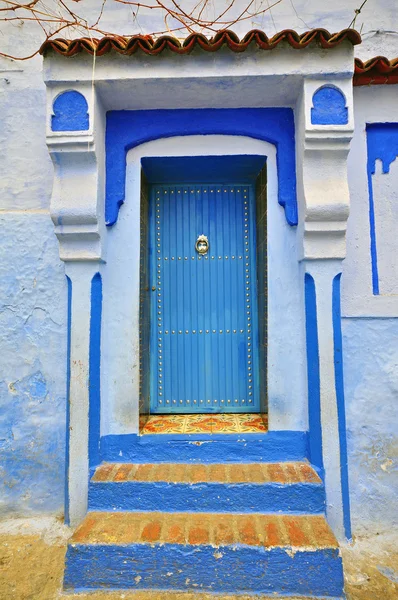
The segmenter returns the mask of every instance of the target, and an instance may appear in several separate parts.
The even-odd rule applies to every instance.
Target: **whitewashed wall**
[[[64,448],[65,431],[66,283],[49,212],[53,173],[45,142],[45,89],[42,80],[42,61],[40,57],[22,63],[0,57],[0,202],[1,220],[0,271],[0,451],[4,456],[0,473],[5,488],[0,511],[24,514],[43,511],[61,513],[63,506]],[[393,218],[386,212],[385,236],[392,245],[381,253],[381,269],[385,269],[389,280],[386,295],[376,299],[371,295],[368,208],[364,124],[368,119],[397,121],[398,85],[355,89],[355,114],[357,126],[349,161],[352,206],[348,230],[348,245],[343,277],[343,329],[345,357],[344,362],[351,492],[354,532],[382,530],[392,526],[393,503],[397,495],[395,476],[397,448],[392,425],[396,418],[398,387],[398,358],[396,346],[398,319],[395,273],[389,265],[396,243]],[[270,35],[287,27],[302,32],[315,26],[337,31],[350,25],[358,0],[338,0],[329,4],[311,0],[283,0],[268,13],[233,27],[241,35],[253,27],[264,29]],[[380,0],[367,3],[356,24],[362,31],[364,42],[355,48],[355,55],[364,59],[377,55],[398,56],[398,6],[395,0]],[[142,9],[137,23],[127,8],[116,3],[113,10],[104,14],[102,28],[127,34],[163,29],[162,18]],[[40,32],[36,25],[17,25],[3,30],[0,51],[28,54],[37,48]],[[93,18],[98,7],[96,0],[85,2],[88,17]],[[381,175],[380,195],[392,187],[393,171],[387,184]],[[297,427],[305,427],[306,420],[299,407],[295,416]],[[382,218],[388,206],[395,212],[395,205],[379,203]],[[193,69],[197,59],[191,56]]]

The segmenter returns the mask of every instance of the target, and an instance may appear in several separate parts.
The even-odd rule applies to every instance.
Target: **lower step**
[[[124,589],[139,589],[268,594],[318,596],[326,598],[343,597],[343,575],[341,559],[337,543],[323,516],[299,516],[252,514],[182,513],[89,513],[70,541],[67,552],[64,585],[65,590]]]
[[[267,512],[323,513],[325,509],[325,497],[323,483],[313,468],[305,462],[271,464],[263,463],[241,464],[186,464],[182,463],[132,464],[104,463],[97,468],[90,483],[89,494],[89,510],[142,510],[149,511],[162,509],[166,511]]]

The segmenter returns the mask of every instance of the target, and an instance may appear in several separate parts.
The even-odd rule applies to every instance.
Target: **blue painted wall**
[[[398,346],[398,319],[354,318],[342,320],[342,338],[344,350],[344,372],[348,454],[351,510],[353,531],[356,535],[389,531],[398,526]]]
[[[38,512],[62,513],[64,504],[65,462],[66,360],[67,284],[63,267],[58,258],[58,243],[54,235],[52,222],[48,214],[21,214],[0,216],[1,240],[0,283],[0,333],[1,347],[0,380],[0,516],[5,512],[24,515]]]

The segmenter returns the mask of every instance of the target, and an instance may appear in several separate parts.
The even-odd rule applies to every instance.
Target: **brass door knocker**
[[[209,250],[209,242],[207,236],[203,235],[199,235],[196,241],[195,248],[198,253],[202,255],[207,253]]]

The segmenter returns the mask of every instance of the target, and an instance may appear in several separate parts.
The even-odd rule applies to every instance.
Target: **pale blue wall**
[[[350,494],[353,530],[356,535],[370,531],[376,533],[390,530],[398,525],[398,318],[349,318],[342,321],[345,388],[345,399],[347,422],[347,435],[349,462]]]
[[[0,449],[0,516],[5,513],[25,514],[41,512],[63,513],[64,477],[66,362],[66,327],[67,307],[66,284],[63,264],[59,261],[58,246],[52,222],[48,214],[27,212],[0,215],[1,242],[0,247]]]
[[[63,513],[64,475],[66,364],[66,320],[67,302],[64,266],[59,257],[58,244],[49,212],[53,175],[53,168],[46,144],[46,98],[40,62],[33,60],[23,64],[7,63],[7,70],[0,79],[0,111],[2,122],[0,129],[0,375],[0,517],[5,513],[23,515],[40,512]]]

